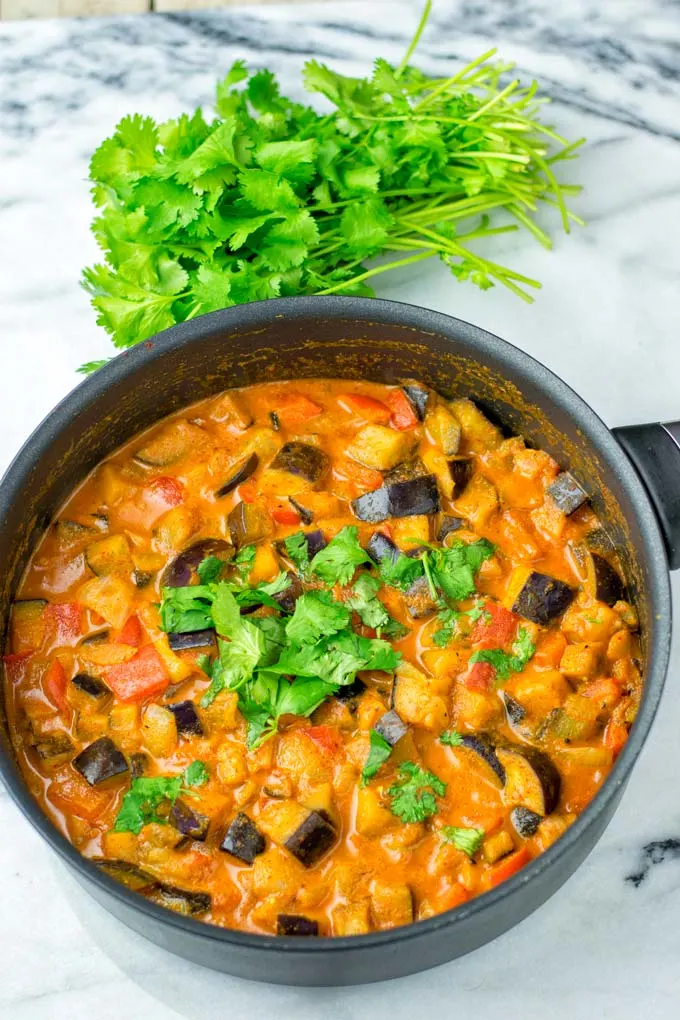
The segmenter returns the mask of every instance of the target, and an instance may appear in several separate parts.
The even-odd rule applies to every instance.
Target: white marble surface
[[[216,1020],[225,1016],[344,1020],[367,1017],[400,1020],[416,1015],[482,1017],[486,1020],[599,1018],[667,1020],[677,1017],[680,998],[680,842],[671,845],[636,889],[625,877],[638,870],[645,844],[680,838],[677,773],[680,767],[680,645],[676,639],[667,689],[658,720],[614,821],[589,860],[555,897],[521,926],[475,954],[434,971],[381,986],[339,990],[274,989],[229,979],[175,959],[119,926],[79,891],[0,789],[0,1019],[5,1020]],[[506,337],[548,364],[583,394],[610,424],[680,417],[678,315],[680,252],[680,14],[675,0],[439,0],[418,59],[434,72],[495,45],[528,77],[536,75],[555,100],[552,119],[567,136],[587,135],[591,143],[571,169],[586,191],[575,204],[589,225],[568,238],[558,235],[552,256],[525,238],[499,239],[500,253],[518,270],[543,280],[544,289],[530,308],[501,290],[484,293],[452,281],[443,269],[418,267],[383,282],[379,293],[460,315]],[[32,427],[77,381],[76,365],[109,352],[78,283],[79,269],[95,257],[85,176],[89,153],[122,115],[136,109],[164,118],[210,98],[214,77],[238,55],[279,72],[285,91],[295,91],[303,59],[314,55],[352,73],[379,54],[398,60],[417,19],[417,4],[369,2],[156,17],[16,24],[0,28],[0,464],[4,466]]]

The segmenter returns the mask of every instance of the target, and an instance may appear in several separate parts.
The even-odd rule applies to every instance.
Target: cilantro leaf
[[[437,813],[437,796],[442,797],[446,792],[446,784],[434,774],[423,769],[414,762],[408,761],[400,765],[398,771],[398,781],[388,789],[388,795],[391,799],[390,810],[406,824],[421,822]]]
[[[534,654],[535,648],[530,635],[526,628],[520,628],[517,638],[512,647],[512,654],[508,654],[501,649],[485,649],[474,652],[469,659],[470,663],[483,662],[489,663],[496,670],[497,678],[502,681],[508,679],[513,672],[521,672],[526,666]]]
[[[154,821],[162,823],[166,820],[158,814],[158,810],[162,805],[173,804],[179,796],[182,788],[182,776],[170,777],[140,777],[132,780],[131,787],[124,795],[121,807],[114,823],[114,831],[119,832],[130,831],[138,835],[144,825]]]
[[[391,616],[383,604],[377,597],[377,593],[381,586],[380,580],[364,572],[357,579],[352,589],[352,595],[345,603],[358,614],[364,624],[377,630],[387,628],[395,624],[400,626]]]
[[[381,560],[378,566],[378,573],[384,584],[404,590],[408,589],[416,580],[424,575],[424,568],[422,560],[416,557],[409,557],[401,552],[394,562],[388,556]]]
[[[184,784],[188,787],[198,787],[206,784],[209,780],[209,772],[205,763],[199,760],[195,760],[186,768],[183,774],[183,778]]]
[[[455,601],[461,601],[475,594],[475,575],[484,561],[493,555],[494,547],[487,539],[480,539],[472,543],[456,542],[448,548],[432,548],[425,554],[435,583],[445,596]]]
[[[463,739],[460,733],[454,729],[449,731],[444,731],[440,734],[439,739],[442,744],[453,747],[461,746],[463,743]]]
[[[358,541],[358,528],[353,525],[347,525],[322,549],[315,555],[311,563],[311,571],[328,584],[348,585],[354,574],[357,566],[366,563],[372,563],[371,558],[360,545]]]
[[[299,597],[296,601],[294,613],[286,625],[286,634],[290,642],[298,646],[314,644],[322,637],[337,633],[347,627],[350,621],[350,611],[346,606],[333,600],[328,592],[312,591]]]
[[[444,826],[439,830],[441,835],[446,841],[451,843],[459,850],[465,853],[468,857],[472,858],[479,849],[483,841],[486,832],[480,828],[448,826]]]
[[[370,734],[370,747],[369,754],[361,774],[361,786],[367,785],[369,781],[378,771],[381,766],[389,757],[392,751],[392,745],[379,733],[375,729],[371,729]]]
[[[237,569],[243,581],[247,577],[251,570],[255,559],[256,549],[255,545],[248,545],[241,548],[237,553],[232,562]]]
[[[222,573],[225,566],[224,562],[217,557],[212,555],[205,558],[198,566],[197,571],[201,584],[207,584],[218,581]]]
[[[304,533],[301,531],[288,536],[284,540],[284,545],[290,560],[294,563],[300,574],[306,576],[308,572],[310,563],[308,542]]]

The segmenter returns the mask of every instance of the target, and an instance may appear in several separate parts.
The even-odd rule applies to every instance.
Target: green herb
[[[451,843],[459,850],[465,853],[468,857],[472,858],[479,849],[483,841],[485,834],[484,829],[449,826],[444,826],[439,830],[441,835],[446,841]]]
[[[289,536],[284,539],[284,544],[288,555],[297,568],[300,574],[306,576],[308,572],[310,563],[309,554],[309,549],[307,539],[303,532],[298,532]]]
[[[431,547],[426,554],[434,582],[444,595],[454,601],[460,601],[475,594],[475,576],[484,561],[494,554],[494,546],[487,539],[480,539],[469,544],[459,541],[446,548]]]
[[[286,635],[293,644],[300,646],[316,643],[320,638],[334,634],[348,627],[350,620],[350,611],[344,604],[336,602],[329,593],[320,591],[310,591],[296,599],[294,614],[286,626]]]
[[[598,625],[602,623],[601,618],[587,616],[583,618],[589,623],[593,625]]]
[[[197,569],[198,576],[201,584],[207,584],[218,581],[225,567],[225,563],[216,556],[207,556],[199,565]]]
[[[367,785],[370,779],[375,776],[382,764],[386,762],[392,751],[392,745],[379,733],[374,728],[370,732],[370,748],[368,757],[361,776],[361,786]]]
[[[345,604],[359,615],[362,622],[367,626],[375,629],[379,635],[385,634],[396,639],[404,636],[409,631],[406,627],[391,616],[376,594],[381,589],[381,581],[368,573],[361,573],[352,587],[352,594]]]
[[[366,563],[372,563],[370,557],[360,545],[358,539],[358,528],[353,525],[347,525],[322,549],[314,556],[310,566],[311,571],[328,584],[337,584],[345,585],[349,583],[354,575],[357,566]]]
[[[455,730],[451,730],[449,731],[443,731],[439,737],[440,742],[447,746],[453,747],[462,746],[463,744],[463,739],[461,734]]]
[[[256,547],[253,545],[247,545],[240,549],[234,558],[233,563],[244,583],[253,567],[256,554]]]
[[[576,218],[566,209],[565,198],[579,189],[557,183],[556,163],[572,157],[580,142],[570,143],[541,123],[535,83],[526,87],[506,76],[512,65],[492,63],[493,49],[445,78],[430,78],[409,64],[413,45],[398,68],[378,58],[369,79],[347,78],[312,60],[305,65],[303,78],[306,91],[324,96],[331,109],[318,112],[281,96],[271,71],[250,74],[239,60],[216,87],[216,116],[206,118],[200,109],[161,124],[139,114],[125,117],[94,153],[90,165],[93,198],[99,212],[91,227],[106,261],[85,270],[82,278],[101,324],[119,348],[128,347],[172,325],[208,311],[259,299],[294,294],[372,294],[367,281],[383,272],[438,256],[457,280],[468,280],[484,290],[498,282],[526,300],[537,282],[473,251],[469,243],[517,229],[526,229],[547,249],[552,242],[537,221],[543,206],[558,209],[565,232]],[[393,258],[366,269],[366,261],[383,252]],[[430,9],[429,0],[414,42],[419,38]],[[503,225],[492,225],[489,215],[504,215]]]
[[[490,612],[484,608],[484,601],[481,599],[477,599],[473,607],[465,612],[471,622],[477,622],[478,620],[483,618],[486,623],[490,622],[492,618]]]
[[[236,602],[236,609],[262,605],[279,608],[273,596],[285,590],[291,582],[284,571],[273,580],[252,586],[230,581],[219,581],[181,587],[163,589],[160,610],[161,628],[168,633],[182,633],[215,627],[219,633],[229,634],[229,618],[224,618],[223,600],[229,596]],[[203,570],[204,576],[212,576],[215,568],[208,567]]]
[[[390,807],[393,813],[405,823],[421,822],[438,812],[436,796],[445,796],[446,784],[431,772],[424,770],[415,763],[408,761],[400,765],[398,771],[399,781],[388,788],[388,794],[391,799]]]
[[[168,811],[183,792],[190,792],[189,788],[194,788],[205,784],[209,778],[207,767],[202,761],[195,761],[190,764],[182,775],[173,777],[140,777],[132,780],[130,788],[125,794],[113,827],[116,832],[132,832],[138,835],[143,826],[152,822],[166,824]]]
[[[423,561],[419,558],[409,557],[401,552],[395,561],[387,556],[379,562],[378,573],[384,584],[404,590],[408,589],[416,580],[424,575]]]
[[[437,617],[441,625],[433,634],[433,642],[439,647],[446,647],[453,638],[457,631],[459,622],[462,614],[455,610],[447,608],[439,611]]]
[[[512,654],[507,653],[500,649],[486,649],[474,652],[469,659],[469,663],[486,662],[493,666],[500,681],[507,680],[512,672],[521,672],[533,656],[535,651],[535,646],[528,631],[524,628],[520,628],[517,638],[512,647]]]

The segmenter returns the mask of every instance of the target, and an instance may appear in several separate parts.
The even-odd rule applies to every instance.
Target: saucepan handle
[[[626,426],[612,429],[614,434],[639,473],[654,506],[665,541],[671,570],[680,568],[680,422]]]

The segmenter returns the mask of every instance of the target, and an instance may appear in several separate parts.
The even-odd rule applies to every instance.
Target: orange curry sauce
[[[355,934],[405,924],[457,906],[513,875],[560,836],[602,785],[635,717],[641,688],[636,612],[626,600],[607,538],[587,501],[551,457],[499,432],[470,401],[457,401],[362,381],[306,380],[257,385],[206,400],[138,436],[97,468],[66,503],[30,563],[15,603],[5,659],[6,698],[14,744],[28,787],[47,815],[79,850],[155,901],[221,926],[263,933]],[[200,654],[217,655],[216,646],[173,651],[159,623],[161,589],[178,554],[209,538],[227,561],[235,543],[256,545],[248,583],[269,582],[283,570],[295,573],[280,540],[295,533],[320,530],[326,543],[350,524],[364,548],[377,530],[405,553],[431,542],[436,548],[488,539],[495,547],[475,576],[476,595],[450,605],[462,614],[448,644],[433,640],[442,622],[428,595],[384,584],[377,595],[408,633],[392,642],[403,658],[395,672],[362,671],[349,699],[330,696],[309,717],[283,715],[276,733],[250,752],[236,691],[225,689],[205,708],[200,703],[211,682],[197,662]],[[138,833],[113,828],[134,777],[178,776],[193,762],[203,762],[209,778],[180,799],[205,820],[204,831],[181,831],[164,801]],[[364,493],[425,475],[437,482],[439,511],[370,522],[358,519],[350,504]],[[391,810],[404,761],[430,772],[446,786],[423,821],[408,821]],[[373,730],[391,710],[404,731],[374,776],[361,784]],[[122,768],[107,778],[72,762],[103,737],[112,742]],[[293,440],[322,452],[320,471],[311,479],[276,457]],[[520,631],[531,656],[499,672],[490,656],[469,662],[476,652],[495,649],[511,660]],[[246,861],[221,846],[236,817],[248,826]],[[198,723],[184,731],[168,705],[192,701]],[[560,607],[545,587],[551,578],[571,588]],[[217,495],[247,462],[256,469],[225,495]],[[376,636],[354,615],[352,626],[363,636]],[[330,587],[339,602],[349,595],[349,585]],[[451,833],[477,831],[463,847]],[[305,823],[311,828],[307,844],[294,836]],[[314,825],[326,828],[319,853]],[[277,612],[260,606],[249,620]]]

